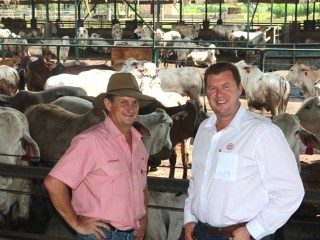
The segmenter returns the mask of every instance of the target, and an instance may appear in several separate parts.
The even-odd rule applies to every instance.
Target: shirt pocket
[[[219,180],[228,181],[235,181],[237,178],[237,171],[238,167],[239,155],[238,153],[219,152],[217,160],[215,175],[215,178]]]
[[[113,162],[115,163],[110,163],[102,168],[103,173],[105,174],[107,178],[107,182],[110,184],[108,190],[112,191],[112,193],[113,193],[121,194],[128,193],[129,186],[131,186],[129,180],[130,179],[128,167],[125,164],[117,162]]]

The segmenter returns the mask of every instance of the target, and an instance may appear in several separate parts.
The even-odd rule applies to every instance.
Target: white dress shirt
[[[280,128],[273,124],[254,115],[241,106],[229,126],[217,133],[215,125],[216,121],[215,113],[203,122],[198,131],[194,142],[192,158],[192,172],[188,190],[188,197],[185,202],[184,217],[184,223],[201,221],[216,227],[224,227],[248,221],[247,228],[252,236],[256,239],[260,239],[265,236],[273,233],[284,224],[300,205],[304,195],[304,190],[294,155],[289,146]]]

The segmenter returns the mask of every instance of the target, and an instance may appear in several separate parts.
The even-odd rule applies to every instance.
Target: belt
[[[131,233],[135,230],[133,229],[125,230],[121,230],[117,228],[116,228],[112,225],[109,223],[106,224],[109,226],[111,232],[112,231],[121,232],[130,234]]]
[[[216,235],[230,237],[234,237],[233,234],[233,232],[237,229],[246,225],[247,223],[247,222],[234,225],[227,227],[213,227],[199,221],[199,225],[208,232],[212,233]]]

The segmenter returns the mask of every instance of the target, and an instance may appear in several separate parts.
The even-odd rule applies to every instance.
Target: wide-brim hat
[[[110,77],[106,92],[99,95],[95,98],[94,99],[92,103],[94,107],[101,110],[105,110],[104,99],[107,95],[122,96],[134,97],[135,98],[139,100],[139,104],[141,108],[148,105],[152,103],[152,102],[156,99],[152,97],[147,95],[142,94],[142,93],[137,83],[136,79],[134,75],[130,73],[115,73]]]

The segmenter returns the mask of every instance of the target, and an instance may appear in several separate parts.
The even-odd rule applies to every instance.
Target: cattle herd
[[[155,97],[157,101],[147,107],[141,108],[135,126],[141,133],[149,155],[149,165],[154,168],[166,159],[170,159],[170,172],[169,177],[174,178],[176,159],[175,147],[180,143],[184,146],[187,140],[194,137],[201,122],[209,116],[206,109],[203,69],[217,61],[215,54],[220,54],[213,43],[207,50],[192,51],[185,47],[193,47],[189,40],[198,38],[199,26],[174,26],[170,32],[164,32],[159,29],[153,32],[147,27],[140,26],[133,32],[134,40],[126,42],[122,39],[122,30],[119,24],[112,26],[112,36],[116,45],[149,44],[153,36],[159,40],[181,40],[176,42],[164,42],[160,44],[172,44],[179,68],[159,68],[152,62],[138,59],[133,56],[110,66],[105,64],[93,65],[86,64],[71,65],[52,62],[47,57],[43,57],[43,47],[40,54],[32,54],[32,46],[25,49],[7,46],[7,51],[23,56],[3,59],[0,64],[0,163],[28,166],[38,166],[50,168],[56,163],[68,147],[76,134],[104,120],[108,112],[95,109],[91,103],[94,97],[106,90],[110,76],[117,72],[131,72],[135,77],[143,93]],[[320,70],[315,70],[299,62],[291,67],[286,77],[274,72],[263,72],[258,68],[242,60],[234,63],[239,70],[248,105],[250,111],[261,110],[261,117],[272,122],[281,128],[297,160],[297,167],[301,170],[299,155],[301,151],[300,141],[306,146],[320,150],[320,109]],[[26,220],[30,217],[30,194],[19,194],[20,191],[30,192],[35,185],[31,180],[18,177],[0,175],[1,188],[7,191],[0,191],[0,225],[4,226],[9,218],[12,223],[17,224],[21,219]],[[150,223],[147,232],[147,239],[172,240],[178,239],[181,233],[183,212],[178,213],[167,210],[151,209],[148,214]],[[83,55],[89,45],[96,51],[104,52],[108,51],[103,45],[107,44],[99,34],[93,33],[89,37],[87,29],[80,27],[77,32]],[[179,194],[150,192],[149,204],[182,208],[186,194]],[[290,83],[301,88],[305,100],[295,114],[286,113],[290,92]],[[218,26],[214,30],[217,37],[225,39],[244,38],[242,26]],[[187,153],[181,152],[184,168],[183,178],[187,178]],[[251,39],[265,41],[264,31],[259,31]],[[1,29],[0,36],[16,38],[8,29]],[[57,55],[56,47],[51,46],[45,50]],[[22,33],[16,37],[20,41],[26,39]],[[60,48],[60,55],[67,61],[68,55],[63,55]],[[272,119],[263,116],[270,111]],[[190,59],[194,66],[185,66]],[[163,56],[170,54],[164,51]]]

